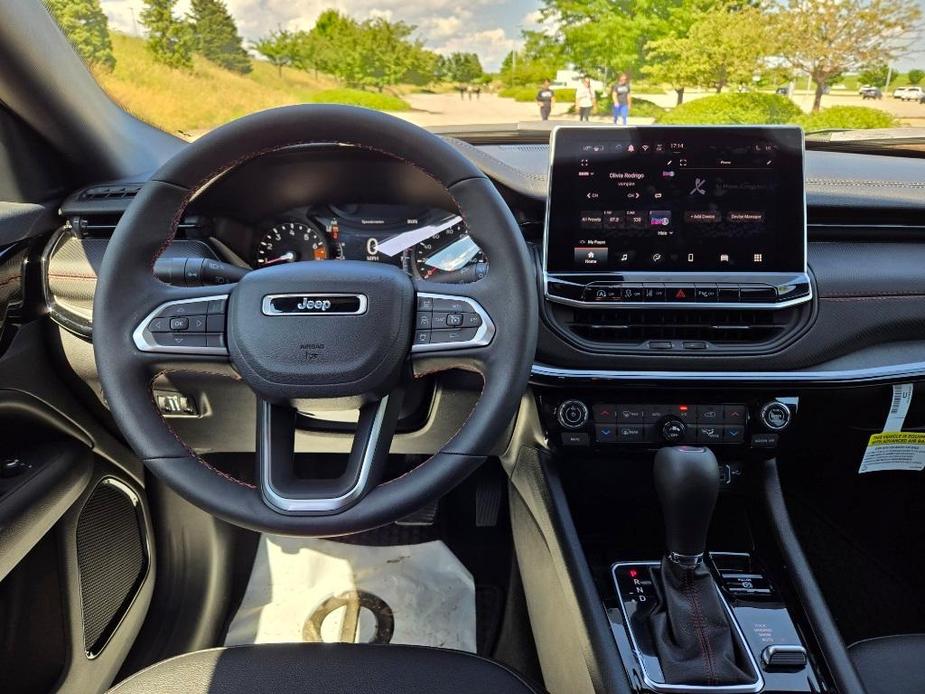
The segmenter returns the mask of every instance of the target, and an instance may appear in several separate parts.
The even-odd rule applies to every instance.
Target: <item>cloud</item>
[[[460,34],[435,47],[438,52],[446,54],[456,52],[474,52],[478,54],[484,68],[488,70],[494,70],[498,69],[505,56],[512,50],[521,44],[522,40],[509,37],[501,27],[492,29]]]
[[[458,16],[449,16],[445,17],[437,17],[426,19],[419,25],[420,33],[426,36],[430,40],[444,39],[459,34],[463,25],[463,20]]]
[[[357,18],[384,17],[393,21],[402,20],[419,27],[417,33],[427,46],[441,53],[458,51],[478,52],[486,69],[497,69],[506,53],[521,43],[517,24],[527,6],[535,7],[538,0],[471,0],[463,7],[455,0],[310,0],[225,0],[237,23],[239,31],[246,40],[252,41],[279,28],[294,30],[310,28],[323,10],[333,8]],[[143,0],[100,0],[113,29],[127,33],[144,33],[139,20],[143,7]],[[189,11],[189,0],[179,0],[175,9],[179,16]],[[521,22],[524,28],[531,28],[535,21],[529,23],[525,17]],[[529,11],[528,17],[537,14]]]

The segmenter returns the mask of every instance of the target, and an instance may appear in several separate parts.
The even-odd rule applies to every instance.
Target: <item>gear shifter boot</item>
[[[682,566],[665,557],[658,575],[660,601],[648,618],[654,643],[666,683],[710,686],[746,684],[755,680],[747,674],[752,669],[746,664],[745,656],[736,645],[731,624],[717,592],[713,577],[702,562],[693,567]]]

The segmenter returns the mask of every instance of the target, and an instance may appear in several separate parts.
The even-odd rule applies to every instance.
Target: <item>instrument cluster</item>
[[[347,259],[389,263],[401,267],[414,277],[438,282],[455,283],[473,282],[484,276],[488,269],[488,259],[470,236],[463,220],[458,216],[445,210],[417,209],[396,205],[352,204],[348,205],[301,208],[288,211],[258,225],[250,261],[255,269],[282,263]]]

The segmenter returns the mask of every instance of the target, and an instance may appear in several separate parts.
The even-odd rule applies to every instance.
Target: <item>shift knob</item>
[[[719,491],[719,470],[716,458],[708,448],[686,446],[662,447],[656,454],[654,466],[654,482],[662,507],[666,532],[666,545],[668,557],[680,563],[693,565],[700,561],[705,550],[707,533]]]

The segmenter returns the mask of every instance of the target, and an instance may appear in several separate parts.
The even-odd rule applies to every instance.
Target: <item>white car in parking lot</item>
[[[902,87],[894,90],[893,97],[906,101],[914,101],[925,102],[925,89],[919,86],[911,86],[909,87]]]

